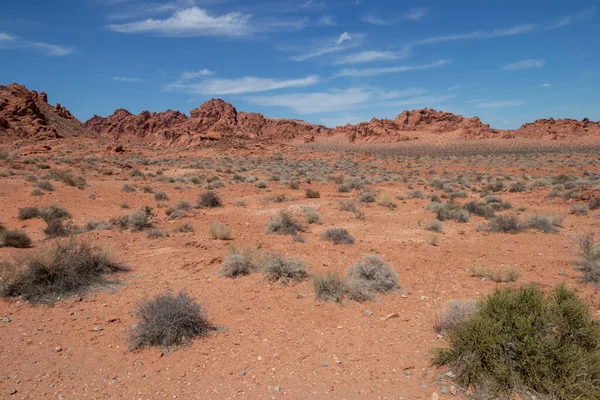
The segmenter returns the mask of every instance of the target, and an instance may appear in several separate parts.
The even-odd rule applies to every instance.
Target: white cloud
[[[539,86],[545,88],[545,87],[549,87],[552,85],[549,83],[544,83]]]
[[[319,79],[317,76],[311,75],[304,78],[287,80],[279,80],[270,78],[250,77],[245,77],[233,79],[210,79],[202,81],[198,83],[186,83],[178,82],[168,85],[166,89],[177,90],[181,90],[189,93],[205,95],[220,95],[235,94],[254,93],[294,87],[306,87],[317,83]]]
[[[368,15],[364,17],[361,19],[365,22],[375,25],[389,25],[393,24],[393,22],[377,17],[373,15]]]
[[[138,83],[143,81],[143,79],[139,78],[129,77],[125,77],[115,76],[111,78],[113,79],[113,80],[122,82],[131,83]]]
[[[526,69],[541,68],[545,65],[545,59],[526,59],[528,60],[523,60],[505,65],[503,68],[505,70],[510,71]]]
[[[414,21],[419,21],[421,20],[429,14],[429,10],[426,8],[415,8],[403,14],[403,18],[407,20]]]
[[[52,44],[44,42],[28,40],[6,33],[0,33],[0,49],[23,48],[37,50],[48,56],[65,56],[74,52],[74,49],[70,47]]]
[[[333,77],[366,77],[379,75],[393,73],[398,73],[419,70],[424,70],[438,68],[451,63],[451,60],[439,60],[429,64],[406,66],[384,67],[379,68],[353,69],[344,69]]]
[[[371,62],[380,61],[393,60],[404,59],[408,57],[409,53],[408,51],[401,51],[397,52],[391,51],[366,50],[363,51],[346,55],[335,61],[333,64],[339,65],[348,64],[354,64]]]
[[[217,16],[209,15],[206,10],[196,7],[176,11],[173,15],[165,19],[149,19],[128,23],[107,25],[108,29],[116,32],[127,33],[147,33],[168,36],[190,37],[197,36],[231,36],[235,37],[244,36],[250,34],[253,30],[249,22],[252,15],[233,12]]]
[[[595,8],[591,8],[577,14],[563,17],[557,20],[539,24],[526,24],[516,25],[510,28],[496,29],[489,31],[483,31],[479,30],[466,33],[444,35],[427,38],[415,41],[409,44],[412,46],[420,46],[424,45],[455,41],[477,40],[481,40],[518,35],[528,33],[546,31],[563,27],[570,24],[591,18],[595,12]]]
[[[201,70],[188,72],[188,71],[182,73],[181,75],[181,79],[185,80],[189,80],[213,75],[212,71],[208,69],[203,69]]]
[[[290,57],[291,59],[298,62],[333,53],[349,49],[358,46],[362,43],[363,35],[357,34],[350,35],[349,33],[345,32],[338,37],[334,38],[328,38],[324,40],[319,44],[313,44],[309,50],[302,54]]]
[[[476,103],[476,107],[483,108],[496,108],[511,107],[523,105],[526,103],[524,101],[516,100],[505,100],[503,101],[495,101]]]

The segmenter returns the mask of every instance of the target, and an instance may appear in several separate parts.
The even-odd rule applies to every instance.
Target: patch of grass
[[[388,193],[381,193],[377,198],[377,204],[381,206],[393,209],[397,207],[393,200],[393,197]]]
[[[2,245],[6,247],[19,248],[27,248],[31,247],[32,241],[27,234],[23,231],[13,230],[15,231],[7,230],[0,234],[0,238],[2,239]]]
[[[48,251],[31,254],[22,259],[22,271],[4,283],[3,297],[22,297],[29,301],[36,302],[52,302],[61,297],[82,293],[94,286],[104,284],[108,282],[104,277],[105,274],[111,274],[129,270],[125,266],[112,260],[107,254],[85,242],[77,242],[73,240],[58,243]]]
[[[365,255],[357,263],[347,269],[346,274],[348,278],[349,286],[349,298],[358,301],[364,301],[373,299],[376,293],[387,293],[399,288],[399,283],[397,275],[387,263],[383,259],[376,255]]]
[[[341,302],[343,296],[347,293],[348,289],[347,285],[343,279],[336,273],[328,272],[325,276],[317,275],[313,277],[313,286],[315,293],[315,298],[318,300],[332,302]]]
[[[284,284],[290,281],[299,282],[308,277],[308,272],[303,261],[292,258],[286,258],[279,254],[270,254],[266,256],[264,267],[264,272],[267,279],[271,281],[282,281]]]
[[[498,215],[491,219],[488,225],[488,229],[492,232],[510,233],[515,234],[519,233],[523,231],[523,226],[520,222],[518,217],[514,215]]]
[[[209,333],[211,326],[198,303],[190,296],[181,292],[177,295],[165,294],[156,296],[151,299],[144,301],[139,305],[136,313],[139,320],[137,324],[130,333],[130,348],[137,349],[155,347],[169,348],[186,344],[195,338],[205,336]]]
[[[356,241],[350,234],[347,229],[343,228],[330,228],[322,235],[322,239],[333,242],[335,244],[352,244]]]
[[[453,328],[447,336],[448,347],[437,350],[433,361],[436,366],[449,366],[458,384],[464,387],[471,387],[476,391],[482,389],[491,392],[490,398],[511,398],[515,396],[527,399],[529,392],[555,399],[584,399],[600,398],[600,331],[586,304],[572,291],[563,286],[557,286],[554,291],[546,295],[537,287],[529,286],[516,289],[498,289],[479,304],[476,311],[469,319]]]
[[[203,193],[198,200],[197,205],[200,208],[215,208],[223,206],[221,200],[219,197],[214,191],[208,191]]]
[[[212,223],[209,228],[209,234],[212,239],[221,240],[232,240],[232,233],[231,229],[223,223],[218,221]]]
[[[494,282],[498,283],[511,282],[516,282],[520,275],[520,271],[515,268],[497,268],[489,269],[478,267],[471,267],[472,276],[482,278]]]
[[[295,220],[293,216],[289,212],[285,211],[281,211],[281,212],[268,221],[266,227],[266,232],[273,234],[282,234],[297,235],[298,232],[304,232],[305,228]]]

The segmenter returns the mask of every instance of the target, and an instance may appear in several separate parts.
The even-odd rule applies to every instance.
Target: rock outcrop
[[[513,137],[521,137],[533,139],[541,139],[560,140],[585,136],[591,136],[600,137],[600,121],[594,122],[586,118],[581,121],[570,119],[540,119],[533,122],[524,124],[521,128],[513,132]]]
[[[13,83],[7,86],[0,86],[0,140],[31,139],[40,140],[76,136],[85,134],[85,130],[80,122],[65,108],[58,103],[54,107],[48,104],[48,98],[45,92],[38,93],[29,90],[24,86]]]

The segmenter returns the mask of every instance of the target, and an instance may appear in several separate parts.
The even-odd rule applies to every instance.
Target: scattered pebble
[[[8,392],[10,394],[8,395],[13,395],[17,393],[17,389],[13,389]]]
[[[8,317],[1,317],[0,320],[2,322],[10,323],[12,320]]]
[[[59,346],[58,346],[53,349],[57,352],[61,352],[62,350],[63,349]]]
[[[281,391],[281,387],[279,386],[275,386],[274,389],[275,391],[280,392]]]
[[[245,376],[246,375],[246,371],[244,370],[243,370],[239,373],[241,377],[242,376]]]
[[[368,316],[372,316],[373,314],[373,312],[369,311],[364,311],[364,314]]]

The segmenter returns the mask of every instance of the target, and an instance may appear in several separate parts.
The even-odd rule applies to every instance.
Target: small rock
[[[373,315],[373,312],[369,311],[364,311],[364,315],[371,316]]]
[[[323,363],[322,366],[323,367],[328,367],[328,364],[327,363]]]
[[[258,361],[262,361],[263,357],[262,359],[262,356],[258,356],[257,359]]]
[[[391,313],[381,318],[382,321],[388,320],[394,318],[396,318],[400,317],[400,314],[396,312],[392,313]]]
[[[2,322],[9,323],[13,321],[8,317],[1,317],[0,320]]]
[[[279,386],[275,386],[274,389],[275,391],[280,392],[281,391],[281,387]]]
[[[403,372],[405,376],[409,376],[411,374],[407,371],[403,371]]]
[[[239,373],[241,377],[242,376],[245,376],[246,375],[246,371],[244,370]]]
[[[342,361],[340,360],[335,360],[335,362],[337,365],[341,365],[342,363]]]
[[[93,330],[94,331],[102,331],[103,329],[103,327],[99,325],[98,325],[94,327]]]
[[[55,349],[56,352],[61,352],[62,350],[63,349],[59,346],[55,347]]]
[[[439,398],[437,393],[435,391],[433,394],[432,392],[431,399],[432,400],[438,400]]]
[[[565,271],[563,270],[561,270],[557,273],[560,275],[564,275],[565,273]]]
[[[443,394],[447,394],[447,388],[444,386],[442,386],[441,389],[441,393]]]
[[[450,388],[450,393],[455,396],[457,395],[457,391],[455,386],[453,384]]]
[[[17,389],[13,389],[8,392],[10,394],[8,395],[13,395],[17,393]]]
[[[437,334],[437,338],[440,340],[443,339],[443,335],[439,334]]]
[[[448,371],[446,374],[446,376],[451,377],[449,378],[454,378],[455,376],[455,375],[452,371]]]

